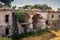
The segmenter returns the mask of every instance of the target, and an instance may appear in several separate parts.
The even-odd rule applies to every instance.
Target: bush
[[[50,33],[50,31],[48,30],[39,30],[41,31],[33,32],[26,32],[16,36],[12,36],[12,39],[15,40],[20,40],[25,37],[35,36],[39,36],[45,33]]]
[[[24,19],[25,15],[26,17],[26,12],[22,11],[16,11],[15,14],[15,16],[18,20],[23,19]]]

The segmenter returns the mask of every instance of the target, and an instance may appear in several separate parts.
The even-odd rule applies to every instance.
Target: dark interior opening
[[[27,28],[26,29],[26,25],[22,25],[23,29],[24,27],[24,32],[26,32]]]
[[[5,32],[6,35],[9,35],[9,29],[6,29]]]
[[[24,19],[20,19],[19,21],[18,19],[19,23],[24,23],[25,20]]]
[[[59,17],[60,19],[60,14]]]
[[[35,23],[38,23],[38,20],[41,19],[41,15],[40,14],[36,14],[32,17],[33,23],[33,29],[36,29],[37,25],[36,27],[37,24]]]
[[[48,21],[46,21],[46,24],[48,24]]]
[[[5,15],[5,22],[9,22],[9,15]]]
[[[52,15],[52,18],[54,18],[54,15]]]

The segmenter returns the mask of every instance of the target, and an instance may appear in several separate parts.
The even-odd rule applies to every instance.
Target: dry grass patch
[[[32,37],[34,36],[24,38],[21,40],[48,40],[56,36],[50,33],[46,33],[44,34],[43,34],[39,36],[36,36]]]

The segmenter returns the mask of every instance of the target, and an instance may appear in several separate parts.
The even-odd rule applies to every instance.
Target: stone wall
[[[52,19],[54,20],[59,19],[60,12],[56,12],[56,11],[41,11],[42,10],[38,11],[38,10],[24,10],[27,13],[28,16],[31,16],[26,20],[27,21],[27,23],[31,23],[29,25],[27,25],[27,29],[31,31],[31,30],[36,30],[37,29],[38,30],[38,29],[45,29],[45,28],[48,28],[48,26],[49,26],[50,29],[50,26],[49,25],[51,25],[52,24]],[[40,16],[35,17],[36,18],[35,20],[38,22],[34,22],[33,17],[34,17],[34,15],[36,15],[36,14],[41,15],[43,17],[43,19],[40,18],[37,18],[37,17],[40,17]],[[46,20],[48,23],[49,24],[47,27]],[[52,15],[55,16],[52,18]],[[36,28],[34,28],[35,26]],[[30,30],[30,29],[32,29]],[[37,20],[36,19],[37,19]]]
[[[60,13],[56,12],[51,12],[47,15],[49,16],[48,19],[49,23],[52,24],[52,20],[55,20],[60,19],[59,14],[60,16]],[[52,16],[53,16],[53,17],[52,18]]]
[[[9,34],[7,35],[12,35],[12,21],[13,23],[12,19],[13,21],[12,16],[13,18],[12,13],[13,11],[8,9],[4,10],[6,9],[0,9],[0,35],[6,35],[6,28],[10,29],[9,30]],[[6,19],[5,18],[6,15],[10,15],[9,16],[8,18],[9,22],[5,22]]]
[[[25,18],[24,22],[26,22],[22,24],[26,26],[23,27],[22,25],[14,16],[14,13],[11,13],[14,11],[11,9],[0,9],[0,35],[6,35],[6,30],[8,27],[9,31],[9,35],[16,34],[14,33],[19,34],[20,34],[24,32],[25,31],[29,32],[30,31],[34,31],[42,29],[46,29],[47,25],[46,27],[47,24],[46,23],[47,20],[50,25],[52,24],[52,20],[55,20],[60,19],[59,14],[60,16],[60,12],[53,12],[43,11],[33,10],[35,11],[31,10],[25,10],[27,11],[23,10],[28,14],[25,16]],[[5,15],[9,15],[9,22],[5,22]],[[52,17],[53,14],[53,19]],[[36,14],[37,16],[35,16]],[[39,15],[37,15],[37,14],[38,14]]]

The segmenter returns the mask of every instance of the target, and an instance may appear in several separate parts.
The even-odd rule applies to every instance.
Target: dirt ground
[[[60,40],[60,30],[58,31],[49,30],[51,31],[51,33],[47,33],[42,35],[31,37],[33,36],[25,38],[21,39],[23,40]]]

